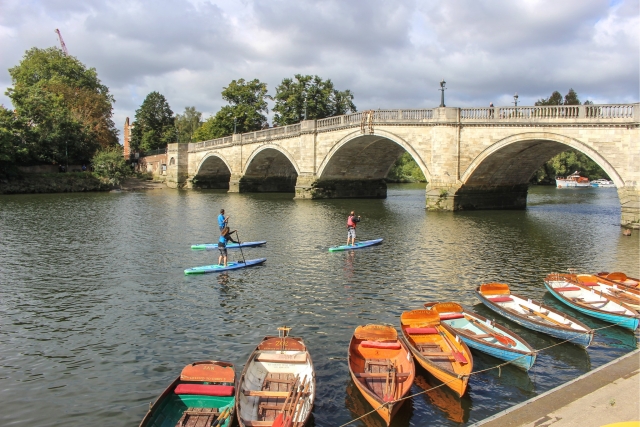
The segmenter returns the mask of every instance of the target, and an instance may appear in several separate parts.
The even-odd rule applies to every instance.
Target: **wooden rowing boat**
[[[473,361],[471,353],[468,347],[449,326],[440,323],[440,318],[436,311],[422,309],[404,312],[401,316],[401,326],[403,337],[416,361],[431,374],[461,396],[466,392],[469,376],[473,367]]]
[[[546,287],[553,296],[566,305],[585,314],[616,325],[633,330],[638,328],[640,317],[636,311],[616,298],[596,292],[595,290],[572,281],[564,274],[552,273],[547,275],[544,281]]]
[[[506,318],[527,328],[564,340],[568,340],[585,348],[589,346],[593,338],[593,330],[583,323],[572,317],[547,305],[543,305],[538,302],[512,293],[508,285],[499,283],[488,283],[480,286],[476,289],[476,294],[480,301],[490,309]]]
[[[512,331],[472,311],[466,309],[457,303],[446,302],[444,303],[426,303],[425,307],[438,313],[440,318],[440,322],[451,327],[470,348],[510,362],[514,365],[527,371],[532,367],[536,359],[536,352],[525,340]]]
[[[640,289],[640,279],[636,278],[628,277],[625,273],[619,272],[611,272],[613,273],[605,272],[600,272],[595,275],[612,281],[624,286],[632,288]]]
[[[585,286],[603,294],[605,294],[610,298],[617,302],[622,302],[636,311],[640,310],[640,289],[622,285],[617,282],[594,275],[586,274],[570,274],[566,276],[568,281],[570,281],[580,286]]]
[[[229,427],[233,421],[235,409],[234,387],[235,383],[235,371],[232,363],[219,361],[199,361],[186,366],[181,373],[165,390],[150,408],[141,422],[139,427],[167,427],[172,426],[189,427],[199,425],[222,427]]]
[[[415,367],[407,346],[398,338],[396,330],[392,326],[380,325],[357,326],[350,343],[348,353],[348,363],[350,374],[355,384],[368,402],[384,420],[388,426],[393,418],[405,400],[397,400],[406,396],[409,392],[415,376]]]
[[[278,336],[266,336],[258,345],[249,358],[240,377],[236,391],[236,410],[240,427],[265,426],[286,426],[288,418],[292,427],[303,427],[311,415],[314,402],[316,386],[315,381],[315,373],[311,357],[302,338],[287,336],[291,328],[280,327]]]

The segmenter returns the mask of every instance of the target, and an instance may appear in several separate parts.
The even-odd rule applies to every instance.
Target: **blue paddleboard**
[[[345,245],[330,247],[329,250],[330,252],[350,250],[363,248],[371,246],[376,245],[382,242],[383,240],[382,238],[378,239],[363,241],[355,243],[355,245]]]
[[[246,259],[246,263],[240,262],[228,262],[227,266],[225,267],[217,264],[213,265],[195,267],[184,270],[185,275],[200,274],[213,273],[225,271],[238,269],[263,264],[266,260],[266,258],[257,258],[259,259],[247,260]]]
[[[230,243],[226,245],[227,249],[237,249],[241,247],[243,248],[248,247],[255,247],[260,246],[266,244],[266,241],[256,241],[254,242],[243,242],[239,245],[235,243]],[[191,245],[191,249],[196,250],[213,250],[218,248],[218,243],[210,243],[208,244],[197,244]]]

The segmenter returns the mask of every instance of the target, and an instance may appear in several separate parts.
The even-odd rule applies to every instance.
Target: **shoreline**
[[[39,194],[72,193],[95,192],[126,191],[142,191],[168,188],[164,182],[147,180],[147,179],[132,177],[126,179],[119,185],[113,185],[104,182],[89,172],[69,172],[67,173],[57,173],[25,174],[13,179],[0,179],[0,195]]]

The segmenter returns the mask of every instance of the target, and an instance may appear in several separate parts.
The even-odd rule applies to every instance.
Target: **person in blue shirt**
[[[224,226],[222,230],[218,243],[218,248],[220,252],[219,260],[218,265],[223,265],[225,268],[227,265],[227,250],[226,246],[228,241],[239,244],[240,242],[232,239],[231,234],[236,233],[238,230],[231,231],[228,227]]]
[[[223,209],[220,210],[220,214],[218,217],[218,222],[219,230],[222,231],[224,227],[225,227],[228,225],[228,221],[230,217],[230,216],[224,217],[225,210]]]

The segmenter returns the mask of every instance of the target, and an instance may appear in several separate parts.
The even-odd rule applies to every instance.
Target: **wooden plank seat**
[[[259,353],[255,358],[256,361],[268,363],[307,363],[307,354],[305,353],[286,354],[274,353]]]
[[[384,372],[380,373],[372,373],[368,372],[370,373],[355,373],[356,378],[386,378],[389,374]],[[396,377],[400,379],[404,379],[409,377],[410,373],[396,373]]]
[[[176,426],[177,427],[201,427],[210,426],[220,414],[217,408],[191,408],[191,407],[184,411]]]
[[[269,397],[284,397],[286,398],[289,394],[289,392],[285,391],[278,391],[258,390],[243,390],[243,394],[246,396]]]
[[[271,427],[273,424],[273,420],[268,421],[248,420],[244,420],[243,418],[243,423],[248,427]]]

